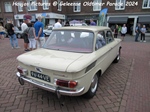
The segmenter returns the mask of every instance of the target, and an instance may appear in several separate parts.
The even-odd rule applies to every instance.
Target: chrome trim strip
[[[59,87],[55,87],[51,85],[41,82],[34,80],[30,78],[26,77],[22,75],[18,72],[16,74],[18,78],[20,78],[27,82],[37,86],[48,91],[55,93],[58,91],[61,95],[74,96],[78,96],[82,95],[83,92],[85,88],[84,87],[80,88],[75,91],[72,91],[68,89],[63,89]]]

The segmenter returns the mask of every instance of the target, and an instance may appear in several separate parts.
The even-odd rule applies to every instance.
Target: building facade
[[[85,21],[88,25],[90,21],[90,19],[93,19],[98,25],[100,11],[105,8],[108,8],[108,11],[106,15],[105,21],[106,25],[112,28],[113,28],[113,26],[117,24],[121,26],[125,23],[128,29],[128,33],[133,34],[135,34],[135,28],[137,24],[138,23],[145,24],[148,31],[150,34],[150,0],[129,0],[131,1],[125,0],[108,0],[110,1],[102,0],[51,0],[1,0],[0,3],[0,22],[4,23],[5,24],[7,19],[13,19],[15,24],[18,26],[22,23],[24,14],[31,14],[32,16],[32,21],[35,21],[38,15],[39,16],[40,15],[44,17],[44,21],[45,26],[48,24],[54,24],[57,19],[62,19],[63,21],[68,20],[72,20]]]

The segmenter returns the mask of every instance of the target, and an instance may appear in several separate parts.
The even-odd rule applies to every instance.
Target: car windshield
[[[92,32],[86,31],[52,31],[51,35],[50,36],[46,42],[44,46],[44,48],[50,49],[63,51],[76,52],[89,53],[93,51],[93,46],[94,34]]]

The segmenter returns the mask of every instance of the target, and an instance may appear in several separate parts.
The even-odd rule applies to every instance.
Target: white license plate
[[[40,79],[45,81],[50,82],[50,77],[46,75],[32,71],[31,70],[31,75],[32,77]]]

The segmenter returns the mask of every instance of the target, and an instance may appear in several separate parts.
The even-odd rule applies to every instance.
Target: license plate
[[[50,82],[50,77],[46,75],[39,73],[31,71],[31,75],[32,77],[40,79],[45,81]]]

